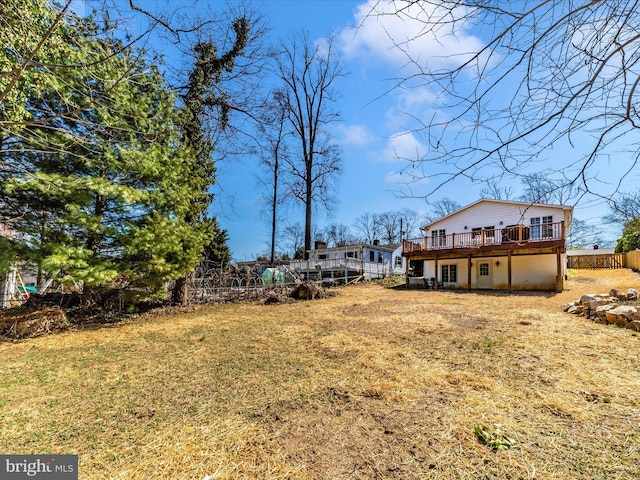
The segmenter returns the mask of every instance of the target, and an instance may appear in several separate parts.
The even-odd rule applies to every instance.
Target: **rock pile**
[[[563,311],[576,315],[580,315],[600,324],[615,324],[620,327],[627,328],[640,332],[640,306],[637,305],[638,299],[638,291],[635,289],[630,289],[625,293],[615,289],[611,289],[609,294],[584,294],[579,300],[566,304],[562,306]],[[635,305],[631,305],[628,303],[634,303]]]

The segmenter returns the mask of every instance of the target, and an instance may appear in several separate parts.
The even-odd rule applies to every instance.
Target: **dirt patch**
[[[375,398],[364,395],[350,395],[344,400],[337,399],[330,407],[318,406],[311,412],[302,412],[290,416],[274,425],[282,446],[288,451],[294,463],[305,465],[307,473],[314,479],[415,479],[422,478],[421,474],[435,456],[436,452],[432,446],[429,431],[438,425],[433,422],[434,416],[423,410],[407,410],[394,409]]]

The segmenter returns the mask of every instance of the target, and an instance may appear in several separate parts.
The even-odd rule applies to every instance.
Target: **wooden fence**
[[[567,256],[567,264],[568,268],[579,269],[613,269],[629,267],[630,268],[638,268],[633,266],[629,265],[629,260],[630,254],[634,254],[636,265],[640,265],[640,251],[634,251],[636,252],[606,254],[588,255],[579,255]]]
[[[640,270],[640,250],[633,250],[635,251],[625,252],[625,267],[630,268],[634,270]]]

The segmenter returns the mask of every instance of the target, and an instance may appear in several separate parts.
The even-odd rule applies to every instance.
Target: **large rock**
[[[626,325],[626,327],[635,331],[640,331],[640,321],[638,320],[633,320]]]
[[[637,301],[638,299],[638,291],[635,289],[631,288],[627,291],[626,298],[629,301]]]
[[[620,300],[626,300],[627,296],[625,293],[621,292],[617,289],[615,288],[611,288],[609,294],[612,297],[614,297]]]
[[[636,308],[631,306],[619,306],[606,312],[606,319],[609,324],[619,324],[624,322],[624,327],[629,322],[638,319],[638,312]]]
[[[615,302],[618,299],[609,295],[604,294],[602,295],[591,295],[587,296],[584,300],[581,298],[580,304],[586,308],[593,310],[600,306],[610,304]]]
[[[614,309],[618,307],[618,304],[613,303],[611,304],[603,305],[599,306],[595,309],[595,313],[599,318],[606,319],[606,313],[609,311]]]
[[[616,325],[621,328],[626,328],[630,322],[625,318],[624,317],[620,317],[616,322]]]
[[[584,304],[586,302],[595,300],[598,296],[597,294],[585,294],[583,295],[582,295],[579,301],[580,304]]]

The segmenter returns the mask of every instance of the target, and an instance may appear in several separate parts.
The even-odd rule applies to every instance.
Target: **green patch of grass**
[[[491,427],[488,427],[484,425],[478,425],[474,427],[474,432],[478,440],[482,443],[495,450],[509,449],[515,446],[516,441],[502,433],[499,425],[495,425]]]
[[[484,339],[481,341],[472,343],[472,349],[479,350],[486,354],[492,354],[498,348],[502,347],[504,344],[504,339]]]

